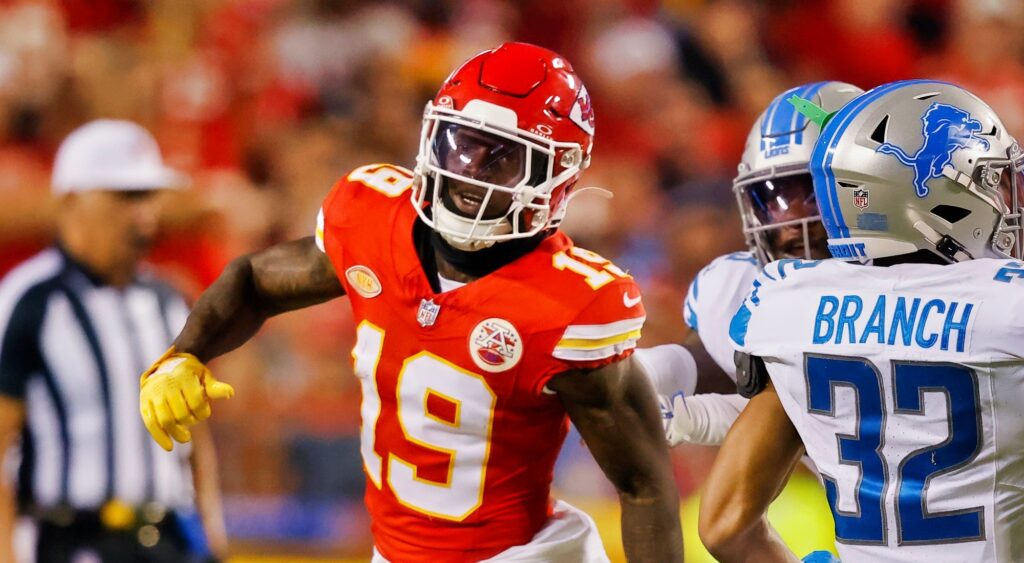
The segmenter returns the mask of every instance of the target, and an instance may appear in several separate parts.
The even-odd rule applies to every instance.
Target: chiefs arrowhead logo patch
[[[522,358],[523,350],[522,340],[516,328],[508,321],[498,318],[489,318],[479,323],[470,334],[469,343],[469,350],[471,358],[478,367],[486,372],[495,373],[508,370],[516,366]]]

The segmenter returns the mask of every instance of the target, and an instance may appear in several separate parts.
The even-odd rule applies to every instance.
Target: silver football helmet
[[[775,98],[751,128],[733,186],[743,222],[743,230],[749,247],[762,264],[785,257],[806,258],[822,258],[813,254],[814,238],[818,238],[819,254],[824,251],[824,237],[814,201],[814,192],[808,168],[809,159],[820,128],[798,112],[787,100],[794,95],[810,100],[828,112],[835,111],[864,91],[844,82],[829,81],[808,84],[788,90]],[[817,237],[811,236],[816,229]]]
[[[936,81],[918,80],[890,83],[871,90],[844,106],[825,126],[811,157],[811,169],[823,223],[829,236],[829,250],[835,258],[862,262],[926,250],[948,262],[987,257],[1022,258],[1022,207],[1024,203],[1024,154],[991,108],[974,95],[957,86]]]

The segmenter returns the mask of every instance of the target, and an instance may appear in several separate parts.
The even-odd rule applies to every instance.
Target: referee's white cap
[[[88,123],[73,131],[62,143],[58,150],[53,167],[52,186],[54,193],[59,194],[97,190],[128,191],[179,188],[188,184],[188,176],[164,165],[159,147],[153,136],[141,126],[130,121],[106,119],[100,119]]]

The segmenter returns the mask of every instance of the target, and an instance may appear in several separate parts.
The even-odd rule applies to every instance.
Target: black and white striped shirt
[[[9,273],[0,284],[0,393],[25,402],[26,411],[17,483],[20,504],[25,507],[67,506],[82,510],[95,510],[112,498],[137,506],[153,500],[171,508],[184,508],[192,504],[193,492],[187,446],[168,454],[152,441],[141,421],[138,404],[139,377],[152,360],[160,356],[183,325],[189,311],[183,299],[169,287],[151,278],[141,277],[126,287],[105,286],[59,248],[51,248],[38,254]]]

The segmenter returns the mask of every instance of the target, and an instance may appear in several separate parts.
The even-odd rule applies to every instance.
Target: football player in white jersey
[[[814,185],[833,261],[780,260],[767,265],[730,325],[730,336],[746,359],[739,367],[763,384],[732,427],[715,462],[702,503],[699,526],[703,542],[720,561],[796,561],[764,519],[764,511],[804,449],[820,470],[834,517],[838,552],[845,561],[946,562],[1024,562],[1024,262],[1022,258],[1023,153],[993,111],[982,101],[957,86],[931,81],[904,81],[878,87],[848,103],[826,123],[810,159]]]
[[[819,129],[785,100],[794,95],[811,100],[827,111],[834,111],[864,91],[847,83],[828,81],[807,84],[790,89],[777,96],[751,127],[733,186],[743,223],[743,229],[750,251],[721,255],[701,270],[690,285],[684,304],[684,319],[691,331],[683,345],[695,359],[695,369],[699,376],[684,377],[685,370],[660,368],[657,361],[650,361],[647,350],[639,350],[637,357],[652,376],[666,419],[666,432],[671,445],[686,443],[719,445],[747,401],[735,392],[723,394],[704,392],[710,389],[735,389],[736,373],[733,357],[734,349],[728,338],[729,322],[749,291],[751,283],[764,264],[780,258],[828,258],[825,232],[818,215],[808,163]],[[674,374],[674,377],[657,377],[657,374]]]

